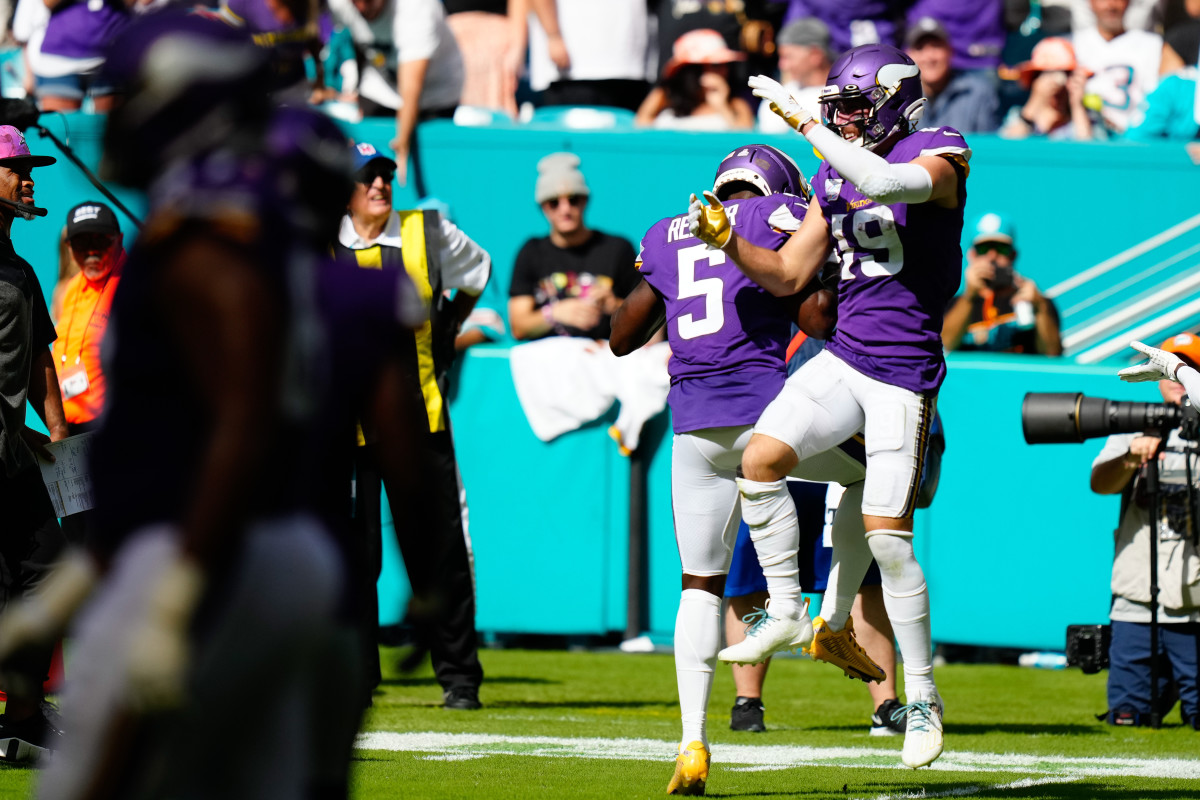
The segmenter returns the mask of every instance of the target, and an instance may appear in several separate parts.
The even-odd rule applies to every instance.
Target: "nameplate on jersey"
[[[680,216],[672,219],[668,226],[667,230],[666,241],[668,244],[694,237],[689,228],[687,216]],[[726,213],[729,221],[730,227],[736,227],[737,210],[741,207],[735,204],[730,206],[725,206]]]
[[[64,370],[60,379],[61,397],[65,400],[81,395],[88,390],[89,384],[85,367],[81,364],[76,364]]]

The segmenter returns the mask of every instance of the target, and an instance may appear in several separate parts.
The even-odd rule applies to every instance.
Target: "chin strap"
[[[808,140],[840,174],[866,196],[882,204],[905,203],[920,203],[929,200],[932,194],[932,177],[924,167],[912,163],[892,164],[873,152],[845,140],[824,126],[818,125],[811,128],[805,136]]]

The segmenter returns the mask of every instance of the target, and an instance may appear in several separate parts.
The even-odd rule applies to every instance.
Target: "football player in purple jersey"
[[[834,322],[831,293],[816,280],[790,298],[777,298],[751,281],[719,251],[690,234],[685,214],[658,221],[645,235],[637,264],[643,278],[614,316],[610,348],[619,356],[639,348],[665,323],[671,348],[669,402],[673,416],[672,495],[677,542],[683,569],[682,590],[675,631],[675,653],[683,732],[669,793],[703,794],[709,766],[706,713],[720,639],[722,597],[740,517],[736,470],[755,421],[786,380],[785,351],[793,318],[800,317],[811,335],[826,337]],[[750,145],[736,149],[720,164],[712,191],[729,205],[731,224],[745,238],[770,248],[780,247],[799,226],[807,207],[808,187],[794,162],[774,147]],[[862,486],[863,463],[837,448],[797,466],[793,475]],[[863,654],[864,666],[879,680],[883,672]],[[794,548],[789,575],[799,597]],[[804,645],[811,637],[811,625],[791,644]],[[852,527],[858,525],[857,514],[843,515]],[[781,566],[767,564],[767,574],[777,573]]]
[[[952,128],[917,129],[924,105],[919,71],[911,58],[891,46],[875,44],[852,48],[835,61],[821,99],[823,124],[818,123],[777,82],[762,75],[750,78],[750,87],[825,157],[816,177],[814,198],[800,230],[777,252],[735,234],[720,201],[710,194],[708,207],[692,197],[689,226],[702,240],[721,248],[748,276],[773,294],[786,297],[806,285],[833,251],[842,266],[838,290],[839,325],[827,349],[792,376],[758,422],[742,459],[742,508],[762,560],[794,552],[798,535],[795,512],[783,480],[795,464],[864,430],[867,464],[862,513],[870,552],[880,565],[886,606],[904,662],[907,729],[901,761],[912,768],[928,765],[943,752],[942,701],[933,682],[928,591],[912,547],[913,510],[929,428],[945,366],[940,334],[943,311],[961,280],[960,244],[970,152],[961,134]],[[824,617],[814,620],[813,653],[836,646],[865,566],[856,550],[843,549],[834,559]],[[773,593],[771,615],[728,660],[756,659],[789,645],[799,628],[790,606],[780,606]]]

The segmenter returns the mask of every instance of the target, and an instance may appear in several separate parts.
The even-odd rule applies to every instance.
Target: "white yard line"
[[[461,760],[499,755],[627,760],[667,761],[672,758],[677,743],[650,739],[527,737],[475,734],[372,732],[360,735],[357,746],[362,749],[422,753],[435,760]],[[930,769],[961,772],[1007,772],[1042,776],[1034,780],[1050,783],[1052,778],[1067,781],[1088,777],[1119,776],[1200,780],[1200,760],[1137,758],[1107,758],[988,753],[967,751],[947,751]],[[792,745],[716,745],[712,748],[715,763],[748,771],[788,769],[800,766],[834,766],[842,768],[900,768],[898,748],[813,747]]]

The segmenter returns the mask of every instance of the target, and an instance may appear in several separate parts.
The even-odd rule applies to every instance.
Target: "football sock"
[[[885,609],[892,624],[895,638],[903,660],[906,696],[910,699],[922,695],[933,687],[932,670],[932,650],[928,592],[923,572],[914,555],[911,540],[912,533],[902,533],[886,530],[878,530],[867,533],[870,548],[880,568]]]
[[[706,713],[720,639],[721,617],[721,598],[701,589],[687,589],[682,592],[676,621],[674,640],[675,658],[682,723],[682,744],[698,740],[707,746],[706,729]]]
[[[742,514],[746,522],[766,580],[770,597],[770,612],[772,616],[796,619],[800,617],[800,594],[798,561],[799,531],[795,505],[783,479],[770,482],[761,482],[738,478],[737,482],[742,498]]]
[[[837,632],[843,629],[872,558],[871,550],[866,537],[861,510],[864,482],[861,481],[846,488],[836,508],[827,505],[827,517],[833,512],[832,534],[832,561],[828,579],[828,586],[822,602],[821,615],[832,631]]]

